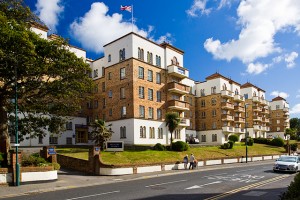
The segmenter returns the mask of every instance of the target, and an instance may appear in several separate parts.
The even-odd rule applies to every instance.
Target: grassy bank
[[[241,145],[237,144],[233,149],[221,149],[217,146],[211,147],[199,147],[191,148],[187,151],[183,152],[163,151],[145,150],[147,151],[135,151],[113,152],[101,152],[101,156],[104,163],[108,164],[119,165],[138,165],[160,163],[172,163],[183,160],[184,155],[193,153],[198,160],[206,159],[210,159],[224,157],[236,157],[245,156],[245,145]],[[254,146],[248,146],[248,156],[263,155],[270,155],[286,153],[283,147],[277,147],[261,144],[254,144]],[[64,155],[78,158],[88,160],[88,149],[81,149],[83,148],[75,149],[65,148],[63,149],[57,149],[57,153]]]

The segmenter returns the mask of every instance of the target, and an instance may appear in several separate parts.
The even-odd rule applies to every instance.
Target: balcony
[[[234,117],[226,114],[222,114],[221,119],[223,121],[233,121],[234,119],[232,118]]]
[[[168,104],[168,108],[170,109],[177,110],[181,110],[186,111],[184,110],[189,110],[189,104],[187,102],[176,100],[169,100],[167,106]]]
[[[253,116],[253,121],[262,121],[262,117],[258,116]]]
[[[254,96],[252,100],[253,102],[257,102],[260,103],[260,98],[258,96]]]
[[[270,120],[267,118],[262,118],[262,121],[266,123],[270,123]]]
[[[269,114],[269,109],[267,108],[263,108],[262,111],[262,113],[267,114]]]
[[[244,96],[236,94],[235,96],[234,94],[234,101],[240,102],[244,102],[245,101]]]
[[[261,130],[262,128],[262,126],[260,125],[253,125],[253,129],[256,130]]]
[[[270,131],[270,128],[267,126],[262,126],[261,129],[261,131],[268,132]]]
[[[230,91],[226,90],[222,90],[221,92],[221,96],[224,97],[230,98],[233,97],[233,93]]]
[[[235,128],[235,132],[234,130],[235,133],[244,134],[245,133],[245,129],[243,128]]]
[[[283,110],[283,112],[289,112],[289,108],[288,107],[284,107]]]
[[[262,110],[262,108],[258,106],[253,106],[253,111],[261,112]]]
[[[263,106],[268,106],[269,104],[269,102],[264,99],[263,99],[260,101]]]
[[[190,119],[182,118],[179,124],[179,126],[185,127],[189,127],[190,125]]]
[[[230,103],[226,102],[222,102],[221,105],[222,109],[234,109],[234,105]]]
[[[188,94],[190,91],[190,87],[180,83],[175,82],[171,82],[169,83],[168,84],[168,91],[171,92],[172,92],[180,94]]]
[[[245,119],[241,117],[235,117],[234,119],[235,123],[245,123]]]
[[[222,131],[228,133],[234,133],[234,128],[230,126],[224,126],[226,127],[222,127]]]
[[[168,74],[170,74],[177,77],[181,78],[185,78],[189,76],[189,71],[186,69],[185,68],[174,65],[170,65],[169,67],[168,65]]]
[[[237,112],[245,112],[245,108],[242,106],[234,106],[234,111]]]

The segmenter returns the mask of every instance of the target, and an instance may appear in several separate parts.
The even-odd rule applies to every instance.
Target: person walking
[[[187,169],[188,161],[188,155],[186,155],[183,160],[184,166],[185,171]]]
[[[194,169],[194,162],[195,158],[193,154],[191,154],[190,157],[190,161],[189,170],[192,166],[192,169]]]

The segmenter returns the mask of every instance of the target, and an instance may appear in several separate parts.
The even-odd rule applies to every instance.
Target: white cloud
[[[206,8],[206,6],[207,0],[194,0],[193,4],[189,10],[186,10],[186,12],[189,16],[193,17],[197,17],[199,12],[200,13],[202,14],[200,15],[207,15],[211,12],[211,8]]]
[[[221,0],[217,9],[220,10],[218,9],[222,9],[222,8],[227,6],[230,7],[233,2],[238,0]]]
[[[297,105],[293,106],[291,110],[290,109],[290,114],[300,114],[300,104],[295,104]]]
[[[286,54],[285,61],[287,64],[287,68],[293,68],[295,66],[295,62],[294,60],[298,57],[298,53],[296,52],[292,52],[291,54],[287,55]]]
[[[246,71],[248,72],[246,73],[253,74],[259,74],[265,71],[269,66],[268,64],[257,63],[253,64],[255,63],[250,63],[248,66]]]
[[[270,95],[272,96],[276,96],[275,97],[279,96],[286,99],[288,96],[289,98],[289,94],[285,93],[286,92],[273,91],[273,93],[272,91]]]
[[[300,98],[300,90],[298,90],[298,95],[297,93],[296,98]]]
[[[83,48],[93,51],[97,53],[103,52],[103,45],[104,45],[132,31],[144,37],[148,37],[150,33],[154,30],[154,26],[148,26],[148,30],[144,30],[140,29],[135,25],[132,26],[131,22],[125,21],[122,14],[115,13],[111,15],[107,14],[109,8],[105,4],[101,2],[96,2],[91,5],[91,9],[83,16],[73,22],[70,26],[70,30],[72,35],[76,40],[80,42]],[[161,36],[161,40],[166,39],[172,35],[168,33],[164,36]]]
[[[59,19],[58,19],[60,14],[64,11],[64,8],[60,3],[61,0],[38,0],[35,6],[36,6],[37,10],[37,14],[42,21],[43,22],[47,25],[50,30],[50,32],[56,32],[56,26],[58,25]]]
[[[258,0],[242,0],[237,11],[238,19],[238,23],[242,28],[242,29],[237,40],[233,40],[223,43],[219,39],[215,40],[211,38],[207,39],[204,46],[207,51],[213,54],[214,58],[219,59],[224,59],[229,61],[236,58],[245,63],[249,63],[254,61],[258,58],[265,57],[275,52],[280,52],[281,50],[274,40],[274,37],[277,32],[286,30],[286,28],[294,28],[300,35],[300,5],[298,0],[287,0],[283,1],[265,0],[264,1]]]

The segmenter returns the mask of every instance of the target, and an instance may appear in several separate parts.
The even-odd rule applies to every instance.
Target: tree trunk
[[[172,133],[174,132],[171,132],[170,145],[170,150],[172,150],[172,140],[173,142]]]
[[[10,146],[10,142],[8,130],[8,122],[7,113],[4,108],[4,106],[1,101],[0,104],[0,152],[4,153],[8,153]]]

